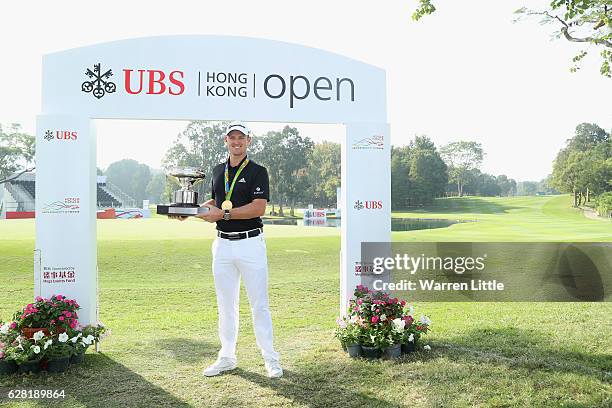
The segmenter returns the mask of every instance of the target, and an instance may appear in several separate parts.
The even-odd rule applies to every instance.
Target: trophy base
[[[171,216],[169,215],[186,216],[193,216],[201,214],[205,214],[209,212],[209,210],[207,207],[191,206],[164,205],[163,205],[157,205],[157,214]]]

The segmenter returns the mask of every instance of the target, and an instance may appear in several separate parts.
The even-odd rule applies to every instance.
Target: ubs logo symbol
[[[54,136],[52,131],[51,130],[47,130],[45,133],[44,139],[48,141],[54,139]]]
[[[102,74],[101,69],[101,64],[99,63],[94,65],[93,71],[88,68],[85,73],[91,80],[82,83],[82,91],[88,93],[92,92],[92,95],[98,99],[102,98],[107,93],[113,93],[116,91],[116,87],[115,83],[108,80],[113,74],[111,68]]]

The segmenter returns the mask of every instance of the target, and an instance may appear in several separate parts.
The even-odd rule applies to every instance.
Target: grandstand
[[[30,218],[34,216],[36,195],[35,180],[35,175],[32,171],[22,174],[17,178],[0,185],[3,190],[0,218],[7,218],[7,213],[17,213],[24,216],[19,218]],[[135,200],[107,181],[105,176],[97,176],[97,206],[99,210],[110,208],[121,208],[127,206],[135,206]]]

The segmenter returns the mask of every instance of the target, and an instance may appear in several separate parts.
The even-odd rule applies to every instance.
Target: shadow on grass
[[[171,357],[182,363],[192,363],[194,358],[208,360],[214,360],[217,358],[218,350],[218,346],[209,343],[204,341],[190,339],[164,338],[156,341],[155,345],[159,349],[164,350],[169,353]]]
[[[325,374],[330,371],[322,360],[312,371],[300,372],[285,369],[283,377],[278,379],[271,379],[263,375],[238,368],[227,375],[238,376],[263,388],[269,388],[281,396],[290,400],[294,403],[314,408],[326,408],[339,406],[348,407],[397,407],[397,405],[359,392],[351,391],[355,388],[352,376],[348,372],[346,377],[330,377]]]
[[[439,357],[443,356],[455,361],[480,360],[496,365],[503,365],[509,368],[520,368],[570,373],[596,378],[602,381],[609,381],[612,374],[612,356],[606,353],[588,352],[577,350],[559,343],[557,338],[551,338],[536,331],[528,331],[511,327],[505,328],[484,328],[480,330],[475,330],[463,335],[438,344],[442,351],[433,355]]]
[[[85,362],[80,365],[72,366],[64,374],[53,374],[17,375],[3,378],[2,386],[19,388],[28,387],[39,389],[47,389],[51,387],[55,390],[65,390],[65,399],[51,400],[41,400],[41,406],[72,406],[76,402],[85,407],[141,407],[145,408],[156,407],[167,407],[190,408],[191,406],[165,390],[149,381],[126,366],[101,353],[87,353]]]
[[[414,213],[446,213],[450,214],[457,213],[490,214],[499,214],[506,213],[511,210],[520,209],[525,208],[522,207],[507,205],[490,201],[485,201],[481,199],[464,197],[462,198],[457,198],[437,199],[431,204],[421,208],[410,208],[396,211],[404,211]]]

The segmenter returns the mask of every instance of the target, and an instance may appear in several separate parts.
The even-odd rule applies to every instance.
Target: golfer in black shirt
[[[239,303],[240,279],[243,279],[251,307],[257,345],[261,350],[269,377],[281,377],[283,373],[279,360],[279,354],[274,350],[272,323],[268,298],[268,270],[266,248],[261,217],[265,212],[267,202],[269,198],[269,182],[266,168],[255,163],[247,157],[247,148],[251,141],[250,132],[243,123],[235,122],[228,127],[224,138],[229,152],[228,160],[218,165],[213,169],[212,182],[212,199],[202,205],[211,209],[208,213],[197,216],[209,222],[216,222],[217,237],[212,246],[213,262],[213,272],[218,306],[219,334],[221,345],[217,361],[203,371],[205,376],[214,376],[235,368],[237,364],[236,353],[236,346],[239,321]]]

